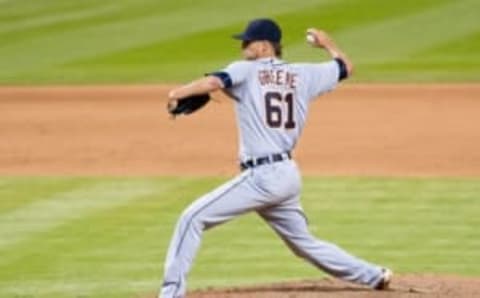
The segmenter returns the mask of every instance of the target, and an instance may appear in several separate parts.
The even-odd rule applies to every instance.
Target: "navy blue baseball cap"
[[[256,41],[265,40],[277,43],[281,42],[281,35],[282,35],[280,27],[276,23],[276,22],[270,19],[255,19],[250,22],[244,32],[239,34],[233,35],[233,38],[238,39],[244,41]]]

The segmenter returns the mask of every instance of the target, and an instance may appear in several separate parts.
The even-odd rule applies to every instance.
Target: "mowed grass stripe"
[[[400,6],[390,2],[375,0],[352,0],[348,1],[337,1],[330,3],[325,7],[320,7],[291,12],[284,14],[278,15],[277,18],[284,26],[289,34],[286,36],[285,45],[296,44],[299,46],[305,45],[305,32],[306,26],[316,26],[334,34],[336,40],[338,34],[344,31],[383,23],[396,18],[401,18],[421,12],[431,10],[437,7],[452,1],[449,0],[442,0],[438,1],[432,0],[410,1],[403,1]]]
[[[89,1],[66,5],[59,1],[43,2],[40,12],[32,17],[38,5],[22,2],[10,3],[0,22],[0,57],[9,57],[1,61],[0,83],[66,83],[70,82],[89,83],[181,81],[193,78],[211,69],[217,69],[239,56],[238,47],[228,36],[242,29],[254,10],[257,16],[276,17],[284,28],[286,55],[287,60],[318,61],[325,57],[320,51],[309,48],[304,41],[304,29],[313,25],[328,29],[352,57],[357,66],[355,80],[406,81],[410,80],[429,81],[447,81],[478,80],[479,55],[473,50],[467,57],[452,51],[437,52],[431,57],[428,52],[440,46],[453,46],[463,38],[467,39],[464,48],[475,48],[480,42],[475,37],[480,27],[476,12],[480,9],[478,1],[468,0],[453,1],[445,0],[406,1],[399,3],[371,0],[327,1],[315,0],[296,2],[286,1],[267,1],[227,2],[219,0],[208,0],[194,6],[188,1],[121,0],[102,2]],[[462,15],[453,26],[449,20],[456,15]]]
[[[103,293],[117,298],[120,292],[125,297],[131,297],[135,294],[160,285],[161,265],[164,255],[164,248],[160,245],[170,238],[178,213],[178,204],[187,206],[189,199],[208,190],[208,184],[192,185],[192,180],[163,178],[161,179],[144,179],[155,185],[155,192],[149,195],[145,195],[127,204],[94,213],[78,218],[17,246],[4,256],[15,261],[3,266],[4,270],[0,274],[0,280],[4,281],[3,292],[9,295],[33,295],[40,297],[56,297],[57,291],[62,290],[87,295]],[[28,279],[34,279],[33,283],[24,287],[18,276]],[[53,250],[57,252],[54,260],[47,257]],[[57,280],[50,280],[48,276],[63,276]],[[96,265],[92,271],[92,263]],[[117,284],[112,287],[113,280]],[[40,292],[37,287],[43,288]],[[16,272],[16,276],[10,272]]]
[[[10,43],[15,40],[24,39],[43,33],[52,32],[51,28],[57,31],[62,31],[62,28],[68,27],[69,23],[82,20],[87,20],[92,19],[97,16],[114,13],[116,10],[120,9],[119,5],[110,4],[101,6],[90,5],[86,7],[69,6],[69,5],[60,10],[49,11],[49,13],[26,17],[22,16],[16,21],[6,21],[4,18],[0,25],[0,37],[6,40]]]
[[[473,0],[461,0],[459,1],[450,1],[444,4],[438,4],[428,9],[422,9],[416,12],[403,15],[394,16],[388,19],[380,19],[364,25],[360,24],[346,28],[336,33],[336,37],[356,62],[360,64],[371,64],[408,60],[410,55],[437,45],[445,44],[478,31],[480,23],[477,12],[480,8],[480,2]],[[301,43],[288,49],[297,55],[311,57],[312,52]],[[453,26],[450,18],[446,18],[447,15],[454,16],[463,16],[456,20]]]
[[[0,217],[4,214],[11,212],[34,202],[39,202],[42,200],[47,200],[51,197],[57,194],[71,191],[74,189],[85,187],[93,182],[89,179],[81,179],[75,178],[71,179],[67,178],[38,178],[32,177],[28,179],[4,178],[0,179]]]
[[[176,4],[181,9],[162,9],[162,7],[152,7],[151,11],[155,11],[156,15],[147,15],[141,18],[134,16],[128,19],[122,18],[109,20],[109,22],[96,24],[93,20],[81,27],[63,30],[61,24],[58,31],[22,40],[14,41],[10,43],[6,40],[0,48],[0,57],[9,57],[9,60],[3,61],[0,76],[5,75],[14,76],[26,72],[68,62],[74,59],[89,57],[142,45],[179,36],[193,32],[197,32],[230,23],[237,22],[246,18],[245,14],[252,9],[247,5],[216,0],[201,3],[203,5],[192,5],[181,1]],[[269,14],[277,13],[291,9],[282,5],[278,5],[276,1],[270,0],[258,7],[258,12]],[[319,2],[310,0],[296,6],[300,8]],[[234,8],[237,14],[233,15],[227,13]],[[29,55],[33,49],[35,49],[35,55]]]
[[[478,238],[480,232],[473,227],[479,225],[477,204],[475,203],[480,194],[480,184],[475,180],[437,179],[407,179],[403,180],[387,179],[356,180],[352,179],[339,190],[335,180],[316,183],[312,188],[319,189],[317,199],[325,203],[312,205],[310,211],[321,219],[322,223],[316,232],[348,247],[352,246],[360,255],[371,255],[372,259],[391,261],[395,263],[400,260],[394,253],[404,254],[402,259],[410,259],[409,265],[400,262],[395,265],[397,270],[418,271],[435,270],[437,265],[443,265],[435,259],[451,257],[453,247],[458,246],[458,242],[452,240],[453,238],[464,239]],[[458,265],[451,264],[453,272],[462,272],[466,268],[462,257],[465,251],[475,253],[478,244],[474,241],[464,241],[460,248],[456,249]],[[429,258],[433,262],[426,268],[412,266],[412,261],[424,262]],[[305,195],[303,200],[311,200],[317,191]],[[326,197],[332,191],[335,201]],[[474,272],[475,268],[469,268],[468,273]],[[337,229],[340,224],[343,229]],[[359,236],[359,231],[364,231]],[[361,238],[360,242],[355,244]]]
[[[155,293],[160,285],[164,257],[176,220],[184,208],[192,201],[221,183],[224,179],[145,178],[130,184],[131,178],[99,179],[107,184],[129,185],[140,188],[145,184],[150,191],[134,200],[84,215],[6,248],[2,253],[3,260],[0,275],[0,296],[69,297],[76,295],[91,297],[132,297]],[[433,272],[469,275],[480,275],[480,271],[473,260],[480,258],[478,247],[480,237],[477,216],[480,206],[475,203],[480,194],[480,182],[476,179],[316,178],[305,178],[302,200],[313,233],[321,238],[338,244],[355,254],[373,261],[390,266],[398,272]],[[190,278],[190,288],[204,288],[210,286],[226,286],[321,277],[322,273],[293,255],[263,221],[253,213],[207,232]]]
[[[228,24],[211,29],[182,35],[172,39],[157,41],[144,46],[131,48],[91,58],[77,60],[55,68],[51,73],[65,74],[69,77],[82,80],[85,75],[84,68],[90,68],[100,81],[108,81],[108,70],[115,70],[116,78],[121,81],[128,81],[135,77],[142,81],[154,81],[158,75],[168,81],[177,81],[196,76],[205,72],[223,67],[233,59],[239,58],[239,48],[238,43],[230,38],[231,34],[240,30],[244,27],[244,23]],[[427,9],[432,6],[438,6],[439,1],[432,1],[408,2],[400,7],[388,5],[381,5],[382,9],[370,11],[366,13],[356,13],[372,6],[378,6],[378,0],[360,1],[333,1],[302,9],[297,8],[287,13],[280,14],[276,17],[283,26],[286,49],[286,58],[296,60],[319,60],[319,51],[309,49],[304,40],[304,32],[307,27],[316,24],[320,25],[318,20],[330,30],[334,31],[347,27],[356,27],[386,20],[392,17],[413,13],[419,9]],[[297,45],[306,51],[299,54],[295,50],[291,50],[291,45]]]
[[[137,2],[125,1],[123,2],[113,1],[98,3],[91,3],[83,9],[77,9],[69,8],[62,12],[56,12],[51,15],[47,15],[32,19],[27,18],[15,23],[8,22],[7,26],[0,26],[0,32],[4,31],[0,38],[4,38],[10,43],[16,42],[42,36],[69,31],[74,32],[90,27],[97,27],[105,25],[112,25],[119,24],[125,21],[141,20],[147,17],[156,16],[158,17],[159,11],[168,11],[169,13],[183,9],[180,4],[169,1],[160,2],[153,0],[143,1],[141,6]]]
[[[480,25],[476,32],[474,32],[466,36],[461,36],[452,40],[448,40],[443,43],[433,46],[418,53],[416,53],[415,58],[421,59],[422,62],[427,63],[435,63],[440,64],[440,62],[448,65],[452,67],[455,66],[465,69],[477,67],[478,68],[480,64],[480,58],[478,54],[480,51],[480,43],[472,43],[472,40],[480,41]]]
[[[217,61],[225,59],[225,64],[233,56],[238,54],[238,47],[231,47],[237,44],[229,37],[234,33],[242,29],[246,24],[237,22],[238,23],[228,23],[210,30],[206,30],[184,34],[166,41],[159,41],[148,45],[116,52],[77,62],[79,64],[85,63],[89,65],[102,64],[119,64],[123,63],[140,64],[153,64],[157,62],[168,63],[172,61],[181,62],[185,60],[203,63],[207,60],[212,61]],[[377,0],[357,1],[332,1],[301,9],[278,15],[276,18],[284,28],[284,45],[294,43],[305,47],[304,35],[307,23],[315,26],[320,18],[326,29],[336,31],[342,28],[384,21],[396,16],[412,13],[419,9],[426,9],[433,5],[438,6],[440,1],[432,1],[408,2],[400,7],[385,5],[381,11],[374,11],[370,14],[359,14],[357,11],[378,3]],[[200,53],[201,61],[190,52],[195,48],[207,50]],[[168,56],[174,51],[175,55]],[[349,10],[345,9],[348,4]]]
[[[54,193],[51,197],[38,200],[15,210],[11,212],[0,215],[0,251],[19,242],[27,239],[33,235],[47,231],[72,220],[82,217],[99,210],[112,208],[144,195],[150,194],[153,190],[152,186],[141,181],[134,181],[102,182],[93,181],[90,185],[64,192]]]
[[[38,1],[16,1],[14,0],[10,1],[6,0],[4,1],[0,1],[0,24],[7,23],[12,23],[18,21],[22,21],[53,14],[60,13],[74,9],[78,10],[84,7],[90,7],[93,0],[75,1],[64,1],[48,0],[40,2]]]

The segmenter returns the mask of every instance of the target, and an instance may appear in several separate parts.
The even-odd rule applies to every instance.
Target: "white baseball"
[[[309,44],[314,45],[316,44],[316,39],[315,35],[309,32],[306,35],[306,39]]]

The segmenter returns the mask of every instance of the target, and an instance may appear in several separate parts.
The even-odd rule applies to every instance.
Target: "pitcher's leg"
[[[307,221],[297,199],[293,199],[281,204],[258,212],[261,217],[266,220],[269,224],[291,249],[296,255],[305,259],[312,263],[318,268],[338,278],[348,281],[367,285],[373,287],[377,285],[382,278],[381,268],[351,255],[335,245],[315,238],[311,234],[308,229]]]
[[[251,178],[248,172],[244,172],[243,174],[219,187],[212,192],[204,196],[196,201],[185,210],[178,221],[174,234],[169,247],[165,264],[164,282],[162,287],[161,294],[161,298],[173,298],[184,297],[186,290],[186,277],[191,267],[193,260],[200,245],[203,231],[214,226],[227,221],[234,217],[255,209],[264,204],[261,196],[252,185]]]

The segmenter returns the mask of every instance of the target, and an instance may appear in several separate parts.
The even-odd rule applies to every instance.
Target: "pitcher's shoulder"
[[[233,72],[241,72],[243,73],[248,72],[253,69],[255,68],[255,63],[254,61],[242,60],[236,60],[238,61],[234,61],[227,65],[228,66],[224,69],[228,72],[232,71]]]
[[[292,68],[296,68],[300,69],[314,67],[319,65],[323,63],[324,62],[294,62],[289,64]]]
[[[255,61],[245,60],[236,60],[229,63],[227,67],[251,67],[255,65]]]

